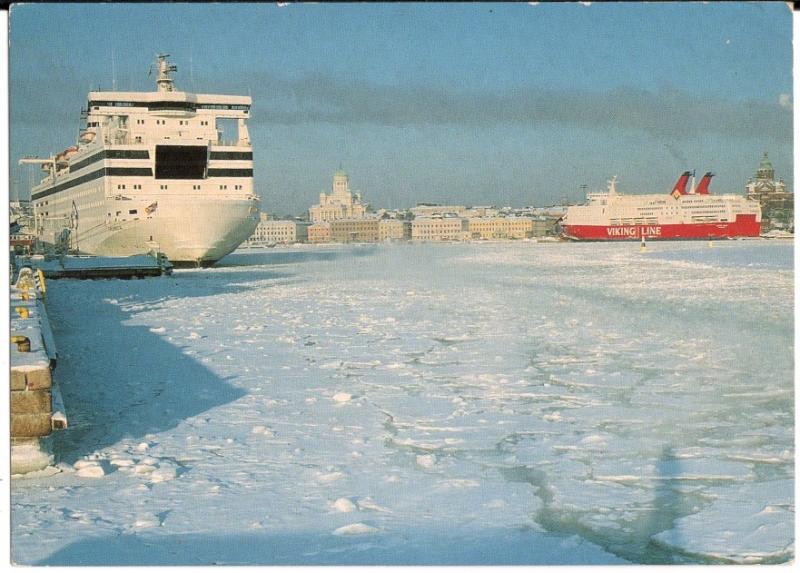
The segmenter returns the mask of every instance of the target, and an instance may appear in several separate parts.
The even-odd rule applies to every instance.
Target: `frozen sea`
[[[57,371],[71,427],[53,436],[59,471],[11,480],[12,560],[38,565],[227,564],[470,564],[781,563],[794,559],[793,247],[790,241],[651,243],[643,253],[637,244],[492,243],[314,247],[238,251],[212,269],[176,271],[173,276],[147,280],[49,281],[48,307],[60,354]]]

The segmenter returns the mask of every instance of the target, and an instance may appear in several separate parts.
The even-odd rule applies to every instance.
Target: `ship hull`
[[[760,233],[760,224],[755,215],[738,215],[734,222],[725,222],[640,225],[584,225],[562,224],[562,234],[569,239],[583,241],[612,241],[641,240],[644,236],[645,240],[701,240],[746,237],[758,237]]]
[[[164,253],[175,266],[210,266],[234,250],[252,234],[259,220],[257,201],[250,199],[215,199],[203,200],[193,197],[191,201],[159,200],[157,210],[148,218],[104,225],[94,233],[81,234],[78,228],[75,238],[79,252],[103,256],[129,256],[153,250]]]

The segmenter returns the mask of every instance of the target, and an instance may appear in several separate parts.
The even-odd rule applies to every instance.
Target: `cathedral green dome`
[[[765,152],[758,169],[756,176],[757,178],[766,179],[774,179],[774,168],[770,161],[769,162],[768,154]]]

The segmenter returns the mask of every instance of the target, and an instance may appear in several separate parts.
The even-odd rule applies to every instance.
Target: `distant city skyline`
[[[254,150],[256,188],[267,213],[302,214],[329,188],[332,174],[341,165],[350,177],[350,186],[375,208],[409,208],[419,202],[523,206],[581,200],[585,190],[600,189],[615,174],[622,192],[667,192],[682,171],[717,172],[711,192],[742,193],[765,151],[793,192],[792,107],[792,16],[784,3],[662,4],[474,4],[448,5],[403,4],[286,4],[49,4],[13,5],[10,14],[10,120],[11,197],[25,196],[39,172],[16,164],[23,155],[50,155],[74,143],[89,89],[155,90],[147,71],[157,52],[167,52],[178,66],[177,89],[202,93],[249,94],[254,98],[250,129]]]

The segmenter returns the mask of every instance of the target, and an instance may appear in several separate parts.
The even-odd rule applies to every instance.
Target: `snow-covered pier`
[[[29,268],[22,268],[16,283],[10,288],[10,398],[11,474],[20,474],[43,469],[53,461],[40,440],[53,430],[66,428],[67,421],[59,391],[52,375],[57,359],[56,347],[43,302],[45,290],[44,279],[42,273],[35,273]]]
[[[126,257],[108,257],[68,255],[57,257],[47,257],[40,255],[35,255],[31,257],[17,257],[16,261],[17,267],[26,266],[41,270],[48,279],[68,278],[87,279],[110,278],[119,278],[123,279],[152,277],[171,274],[173,266],[163,255],[143,254]]]

